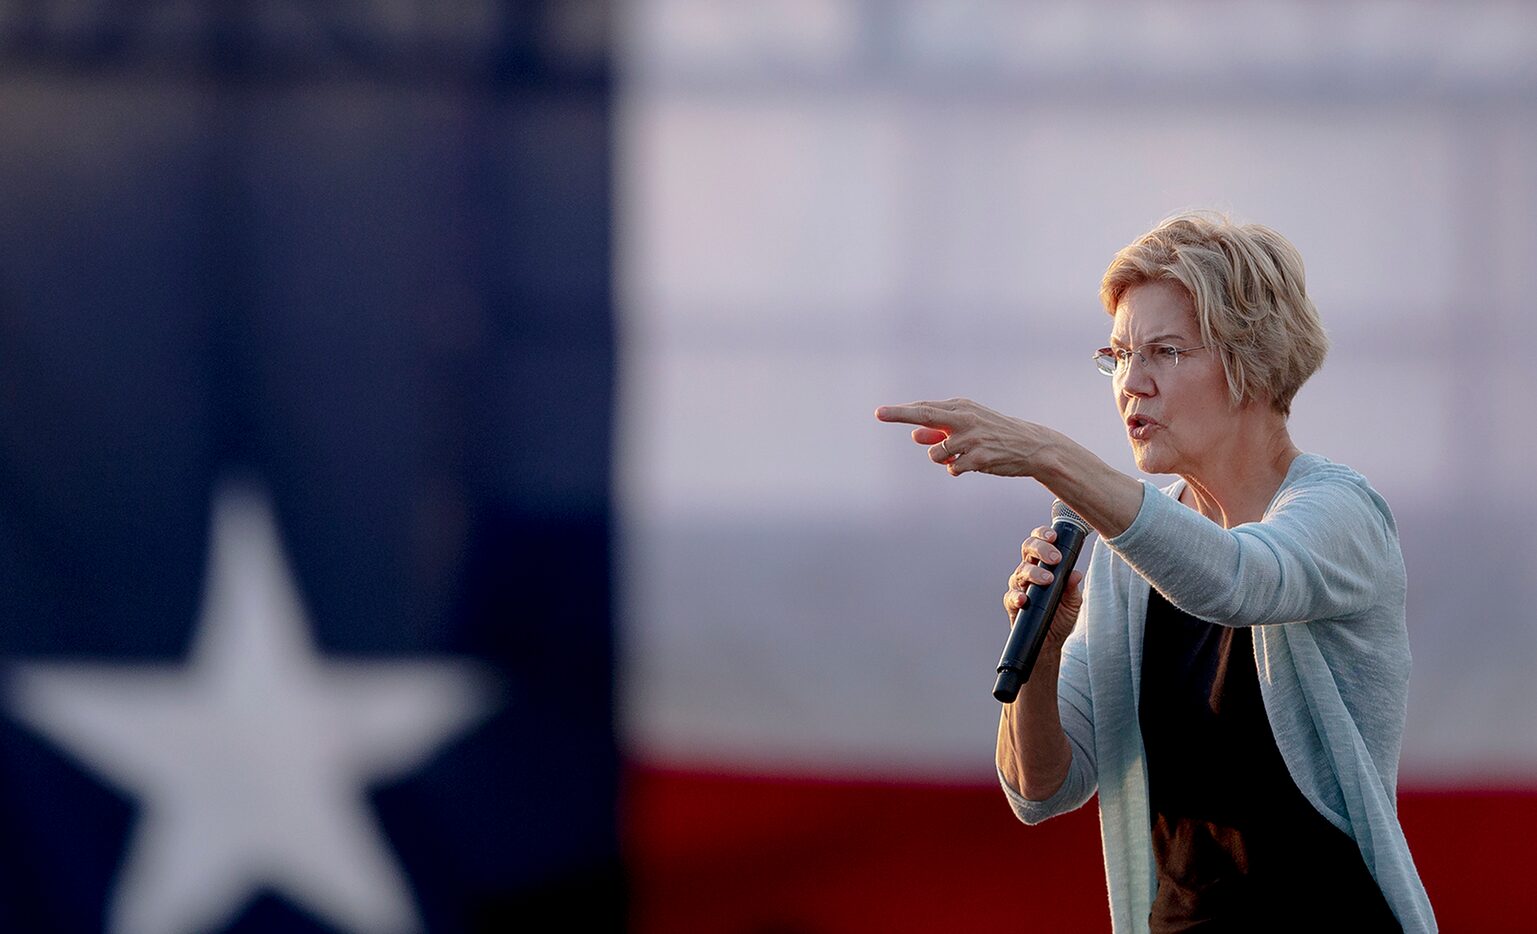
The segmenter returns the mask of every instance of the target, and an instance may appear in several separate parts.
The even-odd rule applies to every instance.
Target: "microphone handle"
[[[1052,524],[1056,535],[1055,546],[1063,557],[1057,564],[1042,566],[1053,572],[1054,578],[1049,585],[1030,584],[1026,592],[1028,603],[1017,615],[997,667],[998,675],[992,695],[1001,703],[1013,703],[1023,685],[1029,678],[1066,587],[1068,578],[1087,536],[1086,529],[1073,522],[1063,520]]]

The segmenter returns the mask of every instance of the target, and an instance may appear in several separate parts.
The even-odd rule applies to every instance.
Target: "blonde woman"
[[[1103,279],[1100,298],[1113,321],[1108,344],[1096,353],[1140,471],[1179,477],[1161,490],[1120,472],[1058,431],[962,399],[880,407],[878,419],[916,425],[912,438],[953,475],[974,472],[1036,478],[1100,532],[1086,576],[1074,571],[1029,683],[1001,715],[996,764],[1004,790],[1020,820],[1033,824],[1079,807],[1098,790],[1111,913],[1115,931],[1435,930],[1434,917],[1396,817],[1395,792],[1410,664],[1405,618],[1405,571],[1389,507],[1360,474],[1295,447],[1287,430],[1291,399],[1324,360],[1328,340],[1305,289],[1302,259],[1289,242],[1268,228],[1193,213],[1169,219],[1116,254]],[[1030,582],[1047,583],[1058,556],[1049,527],[1026,539],[1003,601],[1012,623]]]

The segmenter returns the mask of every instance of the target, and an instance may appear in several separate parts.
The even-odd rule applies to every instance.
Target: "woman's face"
[[[1212,465],[1223,463],[1242,434],[1236,430],[1243,410],[1233,405],[1218,355],[1211,348],[1178,354],[1174,365],[1133,354],[1113,378],[1115,397],[1139,470],[1151,474],[1206,475]],[[1142,350],[1147,344],[1164,344],[1183,349],[1202,345],[1191,297],[1182,285],[1169,281],[1154,281],[1127,288],[1116,308],[1110,344],[1117,350]]]

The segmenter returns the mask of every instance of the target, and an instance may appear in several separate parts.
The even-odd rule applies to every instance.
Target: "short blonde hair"
[[[1148,282],[1169,280],[1181,284],[1191,296],[1203,344],[1217,350],[1234,405],[1264,399],[1285,416],[1300,386],[1322,365],[1330,344],[1314,304],[1306,294],[1302,256],[1290,242],[1272,229],[1256,224],[1237,225],[1220,215],[1198,212],[1172,216],[1118,252],[1103,276],[1099,298],[1112,316],[1127,289]]]

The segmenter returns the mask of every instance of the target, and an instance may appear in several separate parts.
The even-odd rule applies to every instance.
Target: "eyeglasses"
[[[1097,368],[1102,374],[1112,377],[1125,372],[1129,365],[1131,357],[1135,355],[1142,363],[1156,371],[1170,370],[1177,366],[1181,355],[1197,350],[1206,349],[1206,345],[1183,348],[1164,343],[1148,343],[1137,349],[1127,349],[1104,346],[1095,352],[1094,357]]]

